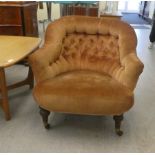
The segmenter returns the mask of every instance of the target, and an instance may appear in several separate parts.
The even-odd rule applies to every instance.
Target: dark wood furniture
[[[84,15],[89,16],[96,16],[97,18],[98,14],[98,10],[99,8],[98,4],[99,5],[97,1],[56,1],[53,3],[56,3],[60,4],[60,14],[62,18],[62,16],[73,15],[81,15],[86,16]]]
[[[80,6],[70,6],[68,7],[69,13],[69,15],[84,15],[93,16],[97,17],[98,15],[98,7],[96,6],[92,7]]]
[[[0,35],[9,35],[28,36],[38,36],[38,32],[37,13],[37,9],[38,3],[36,2],[31,1],[27,2],[22,1],[16,2],[18,1],[14,2],[13,1],[11,2],[0,2]]]

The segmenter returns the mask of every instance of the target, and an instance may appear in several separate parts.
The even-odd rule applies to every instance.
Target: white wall
[[[110,11],[113,13],[117,12],[118,10],[118,1],[107,1],[109,2],[105,1],[100,1],[99,4],[99,12],[101,12],[105,10],[107,4],[108,6],[108,2],[109,4],[110,2],[112,7]]]
[[[50,8],[52,8],[51,15],[52,20],[54,20],[60,18],[60,5],[58,4],[52,3],[52,7]],[[47,13],[46,4],[44,1],[43,5],[43,9],[39,9],[38,7],[37,17],[38,15],[38,20],[42,20],[47,19]]]

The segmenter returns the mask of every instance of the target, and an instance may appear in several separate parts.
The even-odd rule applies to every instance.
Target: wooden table
[[[29,70],[27,78],[24,80],[15,84],[8,86],[7,85],[5,75],[5,68],[15,64],[25,58],[32,52],[37,49],[41,41],[41,39],[40,38],[16,36],[0,36],[0,90],[1,96],[0,105],[2,106],[3,112],[4,110],[6,120],[10,120],[11,118],[8,101],[8,90],[19,87],[25,85],[30,85],[30,88],[34,87],[33,86],[33,74],[31,69],[29,66]]]
[[[105,18],[110,18],[121,19],[122,15],[121,12],[117,12],[113,13],[100,13],[100,17]]]

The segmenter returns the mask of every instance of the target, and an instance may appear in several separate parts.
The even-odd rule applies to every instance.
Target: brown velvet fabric
[[[140,74],[143,69],[143,65],[136,55],[136,49],[137,41],[135,33],[131,26],[121,21],[113,19],[107,19],[90,17],[80,16],[68,16],[53,22],[48,26],[46,33],[44,46],[29,57],[29,61],[32,67],[37,83],[36,87],[34,90],[34,95],[38,103],[43,107],[49,110],[74,113],[97,114],[119,114],[128,110],[133,105],[133,95],[131,95],[135,87]],[[93,80],[89,80],[89,75],[93,77],[94,73],[103,75],[98,76],[98,79],[103,80],[102,85],[100,82],[100,89],[95,79],[95,78],[90,78]],[[87,76],[83,83],[87,83],[87,90],[83,89],[83,85],[80,83],[83,76]],[[75,98],[74,94],[77,90],[75,86],[79,86],[81,87],[79,96]],[[93,75],[89,73],[77,74],[76,71],[84,71],[82,70],[93,73]],[[92,84],[94,85],[94,91],[90,93],[89,89]],[[68,73],[69,81],[66,81],[65,76],[61,76]],[[110,79],[111,82],[106,82],[102,79]],[[66,92],[65,97],[62,96],[63,92]],[[67,92],[69,88],[72,93]],[[75,78],[74,73],[79,77]],[[56,90],[55,96],[53,95]],[[81,106],[81,112],[79,111]],[[92,96],[94,96],[92,100]]]
[[[34,91],[34,95],[37,101],[40,106],[51,111],[55,111],[68,113],[85,114],[107,115],[116,114],[120,114],[128,110],[133,104],[133,95],[131,91],[109,76],[105,74],[91,71],[73,71],[71,72],[67,72],[55,77],[40,83],[36,86]]]

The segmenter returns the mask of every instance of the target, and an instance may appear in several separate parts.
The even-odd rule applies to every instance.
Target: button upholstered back
[[[137,42],[135,33],[133,29],[127,24],[123,22],[118,20],[114,20],[98,18],[87,17],[75,16],[69,16],[60,19],[50,24],[47,29],[46,34],[45,40],[45,44],[56,44],[59,48],[56,55],[55,59],[53,64],[53,53],[51,53],[52,57],[51,61],[49,64],[53,73],[55,75],[68,70],[81,69],[87,69],[101,71],[105,72],[109,72],[110,75],[116,69],[121,68],[121,59],[131,52],[135,52]]]
[[[142,71],[143,65],[139,61],[136,55],[137,38],[133,29],[130,25],[120,20],[116,19],[108,19],[92,17],[84,16],[66,16],[55,21],[48,25],[46,32],[44,45],[39,51],[32,55],[30,60],[33,69],[34,68],[34,72],[37,82],[45,80],[66,72],[77,70],[91,70],[106,73],[121,82],[125,85],[128,85],[132,90],[135,86],[139,75]],[[129,62],[132,58],[139,69],[135,69],[132,65],[134,64]],[[134,72],[130,76],[129,72]],[[125,64],[130,63],[129,67]],[[38,63],[37,63],[38,59],[40,59]],[[38,66],[35,66],[36,62]]]

